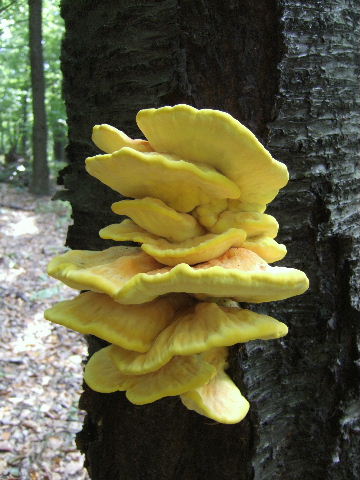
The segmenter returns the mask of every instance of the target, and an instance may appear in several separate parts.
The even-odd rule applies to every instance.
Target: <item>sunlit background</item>
[[[78,402],[82,387],[82,371],[87,352],[83,336],[44,320],[43,311],[62,299],[74,297],[74,292],[46,275],[46,265],[54,255],[64,252],[67,228],[71,221],[71,209],[67,203],[51,200],[52,195],[37,197],[29,193],[32,158],[31,138],[33,122],[28,38],[28,2],[23,0],[0,0],[0,322],[1,344],[0,367],[0,480],[48,480],[87,479],[82,456],[76,448],[75,437],[82,425],[82,413],[78,409]],[[48,136],[47,146],[51,193],[55,193],[57,173],[66,165],[64,149],[66,145],[66,115],[61,93],[60,48],[64,28],[57,1],[43,0],[43,38],[46,105]]]
[[[31,82],[29,60],[28,7],[27,1],[21,0],[5,0],[0,2],[0,164],[1,168],[0,181],[11,180],[22,185],[28,182],[31,169],[31,141],[33,116],[32,111]],[[64,29],[64,24],[60,15],[59,2],[55,0],[43,0],[43,46],[45,81],[46,85],[45,98],[48,129],[48,162],[53,178],[64,163],[65,159],[64,150],[67,132],[65,108],[61,93],[61,85],[62,79],[60,67],[60,56],[61,40]]]

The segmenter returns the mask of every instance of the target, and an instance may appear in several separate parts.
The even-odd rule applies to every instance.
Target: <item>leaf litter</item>
[[[37,198],[25,191],[4,183],[0,185],[0,328],[2,351],[0,358],[0,480],[84,480],[89,478],[83,466],[84,458],[76,448],[75,435],[82,428],[83,412],[78,410],[78,402],[82,389],[82,377],[83,365],[87,355],[85,339],[79,334],[46,321],[43,317],[43,311],[57,302],[75,296],[72,290],[46,275],[46,266],[52,257],[68,250],[64,246],[67,228],[70,221],[69,207],[63,201],[52,202],[50,197]]]

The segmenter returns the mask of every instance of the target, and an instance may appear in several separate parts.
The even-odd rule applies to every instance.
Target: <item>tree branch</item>
[[[4,12],[6,10],[14,4],[17,3],[18,0],[14,0],[12,1],[8,4],[2,7],[0,7],[0,13]]]

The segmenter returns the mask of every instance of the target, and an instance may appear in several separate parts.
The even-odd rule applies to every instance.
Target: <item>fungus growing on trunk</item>
[[[138,226],[151,233],[159,237],[163,237],[171,242],[180,242],[204,234],[205,230],[197,221],[193,216],[185,213],[180,213],[168,206],[160,200],[146,197],[145,198],[136,200],[124,200],[113,204],[112,207],[113,212],[120,215],[125,215],[131,218]]]
[[[141,152],[129,147],[125,147],[111,154],[99,155],[86,159],[86,171],[116,191],[126,196],[136,198],[152,197],[160,199],[173,208],[181,212],[189,212],[199,205],[207,202],[212,198],[239,198],[240,190],[235,183],[212,167],[207,165],[192,163],[181,159],[173,155],[154,152]]]
[[[152,343],[161,331],[172,323],[177,311],[191,306],[196,301],[190,295],[172,294],[160,297],[151,302],[139,305],[124,305],[114,301],[108,295],[92,292],[85,292],[70,300],[60,302],[45,312],[45,318],[53,322],[67,327],[84,334],[91,334],[118,346],[138,352],[146,352],[151,348]]]
[[[44,313],[47,319],[86,334],[93,334],[111,343],[91,356],[83,376],[90,388],[104,393],[124,390],[129,401],[139,405],[152,402],[164,397],[178,395],[187,408],[221,423],[235,423],[244,419],[250,405],[226,372],[228,346],[257,339],[266,340],[279,338],[287,334],[287,326],[271,317],[240,308],[234,301],[258,303],[284,299],[305,292],[309,281],[301,270],[268,265],[286,256],[286,247],[276,242],[279,225],[274,217],[264,213],[267,205],[288,181],[287,167],[273,158],[250,131],[226,113],[213,110],[198,110],[186,105],[139,111],[136,121],[148,140],[134,140],[115,128],[107,125],[94,126],[93,142],[106,153],[86,159],[87,171],[113,189],[134,199],[115,202],[112,207],[114,212],[131,218],[100,230],[100,237],[141,243],[141,247],[115,246],[102,251],[70,251],[52,260],[47,268],[49,274],[77,290],[90,290],[69,301],[61,302]]]
[[[259,211],[275,198],[280,188],[284,187],[288,181],[288,172],[286,166],[282,163],[273,159],[269,152],[264,148],[251,131],[227,113],[220,111],[205,109],[199,110],[187,105],[175,105],[177,106],[141,110],[138,114],[136,119],[139,127],[146,137],[154,150],[159,152],[170,153],[195,164],[199,163],[210,166],[220,172],[235,183],[239,187],[241,194],[241,201],[245,204],[258,204]]]
[[[229,298],[242,302],[258,303],[284,299],[304,293],[308,287],[307,276],[300,270],[283,267],[271,267],[255,253],[243,248],[231,248],[220,257],[191,266],[184,263],[171,267],[163,265],[136,247],[112,247],[103,251],[69,251],[51,261],[47,273],[73,288],[80,290],[90,290],[105,293],[118,302],[125,304],[139,304],[151,301],[159,296],[174,292],[201,295],[202,297]]]

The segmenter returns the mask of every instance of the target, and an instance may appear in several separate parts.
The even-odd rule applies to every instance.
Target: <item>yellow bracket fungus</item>
[[[187,408],[216,421],[225,424],[234,424],[240,422],[247,415],[250,405],[249,403],[228,375],[221,369],[209,382],[193,390],[179,396],[181,401]]]
[[[85,290],[89,289],[96,292],[103,292],[115,298],[120,290],[131,278],[136,277],[138,273],[142,273],[152,271],[157,268],[162,267],[158,262],[148,255],[136,249],[129,247],[117,246],[119,247],[112,247],[103,251],[91,251],[75,250],[67,252],[63,255],[56,257],[49,263],[47,271],[49,275],[60,280],[64,283],[72,288],[79,290]],[[146,301],[137,303],[145,303]]]
[[[132,139],[123,132],[111,126],[106,124],[98,125],[93,127],[92,140],[97,147],[101,150],[107,153],[112,153],[124,147],[130,147],[138,151],[145,152],[149,152],[153,151],[148,141],[140,139]]]
[[[233,246],[241,246],[245,240],[246,236],[246,231],[239,229],[231,228],[219,235],[213,234],[208,234],[199,236],[177,243],[172,243],[155,235],[149,233],[130,220],[125,220],[119,224],[113,224],[100,230],[99,234],[101,238],[119,241],[130,241],[142,243],[141,249],[159,262],[165,265],[174,266],[180,263],[185,263],[191,265],[198,263],[207,261],[220,256]]]
[[[139,226],[145,230],[157,236],[162,237],[172,242],[180,242],[204,234],[205,230],[196,220],[193,216],[185,213],[181,213],[168,206],[160,200],[148,197],[136,200],[124,200],[113,204],[112,209],[114,213],[128,216]]]
[[[185,104],[172,107],[142,110],[137,114],[137,122],[147,139],[133,139],[110,125],[95,125],[92,140],[105,154],[85,159],[88,173],[123,195],[132,198],[114,203],[111,207],[115,213],[131,217],[118,224],[110,225],[99,231],[102,238],[140,243],[142,248],[118,246],[101,251],[70,251],[52,260],[47,268],[49,274],[77,290],[90,290],[71,300],[61,302],[45,312],[46,319],[86,334],[93,334],[111,343],[91,357],[85,368],[84,379],[90,388],[101,393],[125,391],[129,402],[140,405],[178,394],[185,407],[217,422],[228,424],[240,422],[248,412],[249,404],[226,372],[228,346],[257,339],[265,340],[276,339],[287,334],[287,326],[274,318],[239,308],[236,301],[257,303],[285,299],[305,292],[309,281],[301,270],[268,265],[286,256],[286,247],[275,240],[279,227],[275,218],[265,213],[266,207],[288,180],[287,167],[274,159],[249,130],[228,114],[213,110],[198,110]]]
[[[209,229],[211,232],[219,234],[231,228],[240,228],[246,231],[248,237],[263,235],[273,238],[277,236],[279,227],[278,223],[273,216],[256,212],[231,212],[227,211],[221,213],[217,222]]]
[[[262,146],[253,133],[227,113],[208,109],[199,110],[187,105],[175,105],[177,106],[141,110],[136,117],[138,125],[154,149],[159,152],[174,154],[195,164],[200,163],[211,166],[236,183],[240,188],[242,202],[265,205],[274,199],[280,189],[288,183],[288,171],[284,164],[273,159],[268,151]]]
[[[242,228],[247,231],[248,236],[266,235],[274,239],[278,233],[279,225],[275,218],[262,212],[244,210],[245,206],[241,202],[234,200],[215,200],[207,204],[201,205],[194,209],[192,215],[198,220],[199,224],[203,226],[213,233],[221,233],[230,227],[237,228]]]
[[[173,396],[181,394],[205,384],[216,374],[216,368],[207,362],[199,355],[174,357],[168,364],[156,371],[148,374],[135,376],[123,375],[116,367],[111,358],[110,352],[111,346],[102,349],[94,354],[89,361],[85,369],[84,379],[89,386],[95,390],[104,393],[110,393],[116,391],[126,391],[127,398],[133,403],[139,405],[153,402],[166,396]]]
[[[86,292],[73,299],[60,302],[45,312],[45,318],[53,322],[67,327],[84,334],[91,334],[124,348],[138,352],[146,352],[152,347],[152,343],[161,331],[172,323],[177,310],[191,305],[194,301],[190,296],[177,294],[160,297],[151,302],[140,305],[122,305],[116,302],[106,295],[92,292]]]
[[[228,178],[220,173],[211,166],[191,163],[169,154],[162,154],[154,152],[140,152],[129,147],[125,147],[111,154],[93,156],[86,159],[86,169],[90,175],[94,176],[114,190],[126,196],[135,198],[154,197],[163,201],[171,207],[181,212],[189,212],[202,203],[208,203],[211,198],[238,198],[240,193],[238,186]]]
[[[255,253],[242,248],[232,248],[219,258],[193,266],[183,263],[170,268],[162,266],[149,255],[136,248],[128,247],[133,252],[115,259],[117,249],[122,247],[112,247],[101,252],[87,251],[70,251],[55,259],[49,264],[48,273],[72,288],[83,290],[89,289],[107,294],[122,304],[138,304],[151,301],[158,296],[174,292],[182,292],[213,297],[225,297],[244,302],[258,303],[284,299],[304,293],[308,287],[307,276],[300,270],[283,267],[271,267]]]
[[[181,402],[189,409],[220,423],[229,424],[239,423],[247,414],[250,406],[249,402],[243,396],[238,388],[231,379],[225,372],[227,365],[227,358],[228,352],[226,348],[215,348],[204,353],[202,358],[216,368],[216,375],[212,377],[210,381],[194,390],[186,392],[187,393],[180,395]]]
[[[251,251],[255,253],[267,262],[272,263],[280,260],[284,258],[287,252],[286,246],[282,244],[278,244],[274,239],[264,236],[259,236],[255,237],[252,237],[243,242],[242,247]]]
[[[286,325],[271,317],[246,310],[235,308],[220,307],[215,303],[199,302],[192,308],[186,309],[185,314],[180,310],[173,322],[164,328],[154,341],[150,349],[143,354],[113,345],[110,350],[110,354],[115,365],[125,375],[138,375],[148,373],[159,369],[177,355],[190,355],[205,352],[215,347],[231,346],[237,343],[242,343],[258,339],[265,340],[279,338],[287,334],[288,330]]]

